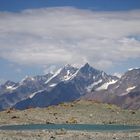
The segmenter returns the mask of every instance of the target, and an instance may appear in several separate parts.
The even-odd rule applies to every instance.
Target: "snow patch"
[[[112,81],[105,83],[95,90],[97,90],[97,91],[101,90],[105,90],[109,87],[108,86],[113,84],[117,82],[117,80],[112,80]]]
[[[95,82],[92,84],[93,86],[97,85],[102,82],[102,79],[98,80],[100,81]]]
[[[14,90],[18,87],[10,86],[6,86],[6,89],[10,90]]]
[[[50,85],[48,86],[50,87],[54,87],[58,84],[54,83]]]
[[[76,76],[79,71],[79,68],[75,73],[70,76],[67,80],[72,80],[75,76],[76,78]],[[66,80],[65,79],[65,81],[66,81]]]
[[[48,79],[45,83],[46,84],[49,82],[61,72],[62,68],[61,68],[57,70],[53,76]]]
[[[93,80],[94,79],[97,77],[93,76]]]
[[[123,96],[128,94],[128,92],[125,92],[121,94],[118,96]]]
[[[123,96],[129,94],[129,92],[135,88],[137,86],[131,86],[133,87],[129,87],[125,90],[127,91],[123,93],[119,96]]]
[[[36,92],[32,94],[28,97],[30,98],[33,98],[38,92]]]
[[[70,79],[72,74],[71,75],[70,70],[67,70],[67,73],[64,77],[64,81],[66,81]]]
[[[127,70],[129,71],[136,70],[140,69],[140,68],[136,67],[137,68],[131,68]]]
[[[119,85],[114,88],[116,89],[120,86]]]
[[[74,74],[70,73],[70,70],[68,70],[66,75],[65,75],[63,80],[66,81],[70,80],[73,76],[75,73]]]
[[[128,92],[129,92],[135,88],[137,86],[131,86],[133,87],[129,87],[125,90]]]
[[[39,90],[39,91],[32,93],[29,97],[29,98],[33,98],[36,94],[42,92],[44,90]]]
[[[89,93],[93,88],[95,86],[102,82],[102,79],[101,79],[98,81],[93,83],[86,88]]]

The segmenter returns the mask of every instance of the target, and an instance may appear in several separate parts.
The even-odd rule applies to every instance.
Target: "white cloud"
[[[140,58],[140,40],[135,39],[135,36],[140,36],[140,10],[131,11],[113,12],[98,12],[87,10],[82,10],[70,7],[66,7],[64,8],[52,8],[32,10],[26,10],[19,13],[0,13],[0,57],[20,64],[33,65],[53,65],[57,64],[73,63],[78,65],[88,61],[96,67],[103,69],[108,68],[114,64],[133,58]]]
[[[56,65],[50,65],[52,66],[47,67],[49,66],[44,66],[44,74],[53,73],[55,73],[57,69]]]
[[[121,78],[122,74],[123,73],[114,73],[114,76],[118,76],[116,77]]]

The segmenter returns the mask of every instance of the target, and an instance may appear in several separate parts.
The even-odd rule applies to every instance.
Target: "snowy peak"
[[[48,88],[52,89],[52,87],[54,87],[59,83],[63,81],[64,82],[72,82],[76,84],[78,88],[82,89],[82,90],[91,84],[94,84],[92,83],[99,81],[97,80],[102,80],[100,79],[101,71],[95,69],[87,63],[80,68],[79,69],[68,64],[64,66],[64,67],[60,69],[51,77],[45,82]]]
[[[68,64],[66,65],[62,68],[58,69],[49,79],[45,82],[47,86],[48,87],[52,88],[53,87],[59,83],[63,81],[66,82],[70,80],[76,72],[78,69]]]
[[[69,65],[65,65],[63,69],[61,70],[62,78],[63,81],[67,81],[71,79],[73,75],[74,74],[75,74],[78,69],[68,64]]]
[[[101,73],[101,71],[100,71],[96,69],[95,69],[87,63],[81,67],[77,72],[75,78],[76,76],[79,80],[83,80],[82,79],[86,82],[87,80],[90,84],[92,80],[93,83],[94,82],[100,80],[97,78]]]
[[[84,89],[83,93],[87,91],[89,92],[95,90],[101,86],[106,83],[108,83],[108,84],[114,80],[114,81],[118,79],[118,78],[114,76],[115,77],[106,74],[105,72],[98,70],[94,68],[87,63],[79,69],[76,74],[73,80],[77,85],[77,86],[80,90],[82,86],[85,90]]]
[[[128,69],[128,71],[139,70],[140,70],[140,68],[132,68]]]
[[[51,77],[52,77],[53,74],[49,73],[45,75],[38,75],[33,77],[31,76],[27,76],[19,82],[19,86],[25,85],[30,86],[32,84],[41,84],[41,85],[45,84],[45,81],[49,79]]]
[[[22,79],[20,83],[23,84],[23,83],[27,83],[31,82],[35,80],[34,77],[28,76],[27,76],[23,79]]]
[[[12,81],[9,81],[9,80],[5,82],[4,86],[14,86],[16,83]]]
[[[88,74],[88,75],[92,73],[96,74],[100,73],[100,71],[96,69],[95,69],[87,63],[85,65],[81,67],[79,71],[84,74]]]
[[[90,63],[86,63],[80,68],[88,69],[92,67],[88,64]]]
[[[6,81],[3,85],[2,84],[0,89],[3,93],[6,92],[10,91],[11,93],[11,91],[16,89],[16,85],[18,84],[12,81],[8,81],[10,80]]]
[[[64,66],[61,71],[62,75],[65,74],[63,75],[67,75],[74,74],[77,70],[77,68],[72,66],[69,64],[68,64]]]

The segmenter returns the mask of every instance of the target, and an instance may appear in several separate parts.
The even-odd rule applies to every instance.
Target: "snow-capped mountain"
[[[111,92],[113,92],[111,91],[115,92],[116,95],[121,96],[125,95],[129,93],[135,89],[136,87],[140,86],[140,69],[130,69],[132,70],[128,70],[115,84],[111,86],[110,85],[108,90]]]
[[[99,88],[106,83],[118,80],[118,78],[114,76],[108,75],[104,72],[96,69],[95,69],[92,67],[87,63],[79,69],[76,73],[72,80],[72,82],[76,84],[77,88],[80,90],[81,94],[85,94],[87,92],[93,91]]]
[[[9,91],[9,92],[16,87],[16,83],[12,81],[7,81],[6,83],[0,86],[0,95],[1,95]]]
[[[115,94],[115,97],[110,101],[124,108],[135,109],[136,109],[140,108],[140,67],[138,70],[138,68],[136,69],[132,69],[126,72],[114,85],[110,86],[109,86],[108,90],[110,94]]]
[[[29,98],[22,101],[16,104],[15,107],[19,109],[24,109],[29,107],[37,107],[37,106],[41,107],[45,107],[51,105],[57,104],[63,102],[71,101],[75,100],[79,98],[83,95],[90,91],[99,87],[108,82],[113,80],[117,80],[119,78],[108,75],[102,71],[98,70],[97,70],[92,67],[87,63],[79,69],[74,67],[70,65],[67,65],[60,69],[51,77],[45,82],[46,86],[46,88],[42,91],[36,92],[32,98]]]
[[[33,94],[33,93],[42,89],[44,89],[45,85],[46,84],[44,84],[46,80],[50,78],[53,75],[49,73],[49,74],[42,76],[28,77],[30,76],[25,77],[21,82],[17,83],[7,81],[4,85],[1,85],[0,92],[1,93],[0,96],[0,109],[5,109],[11,107],[18,102],[22,100],[27,98]]]
[[[98,100],[102,102],[112,103],[122,107],[124,108],[135,109],[139,109],[140,107],[140,68],[136,68],[138,69],[133,69],[129,70],[119,79],[113,84],[109,85],[107,89],[108,90],[102,90],[94,92],[93,92],[82,97],[84,99],[91,99]]]
[[[18,83],[15,83],[11,81],[7,81],[5,84],[0,86],[0,110],[5,109],[10,107],[14,107],[20,109],[25,109],[31,107],[45,107],[58,104],[62,102],[67,102],[75,100],[82,98],[83,99],[88,99],[99,100],[103,102],[114,103],[121,106],[125,108],[140,108],[138,101],[139,101],[140,95],[139,97],[140,91],[140,69],[134,69],[130,70],[123,75],[120,79],[117,77],[109,75],[102,71],[94,68],[87,63],[79,68],[74,67],[70,65],[66,65],[62,68],[58,70],[54,73],[49,73],[45,75],[32,77],[28,76],[26,77]],[[135,105],[133,104],[135,99]]]
[[[57,84],[63,81],[63,82],[67,82],[67,81],[71,80],[75,73],[77,72],[78,68],[72,66],[68,64],[66,65],[62,68],[58,69],[50,78],[45,81],[45,83],[47,88],[45,89],[49,90],[56,86]]]

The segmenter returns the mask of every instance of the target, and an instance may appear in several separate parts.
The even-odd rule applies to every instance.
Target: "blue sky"
[[[138,0],[0,0],[0,10],[3,11],[20,11],[24,9],[39,8],[46,7],[69,6],[73,6],[79,8],[85,9],[90,8],[88,9],[103,10],[126,10],[139,9],[140,7],[140,1]]]
[[[0,0],[0,72],[0,83],[9,80],[18,81],[27,75],[34,75],[43,74],[52,69],[55,69],[68,63],[79,66],[88,61],[93,67],[100,69],[112,74],[117,73],[122,73],[133,67],[140,67],[140,31],[139,27],[140,23],[140,0],[69,0]]]

